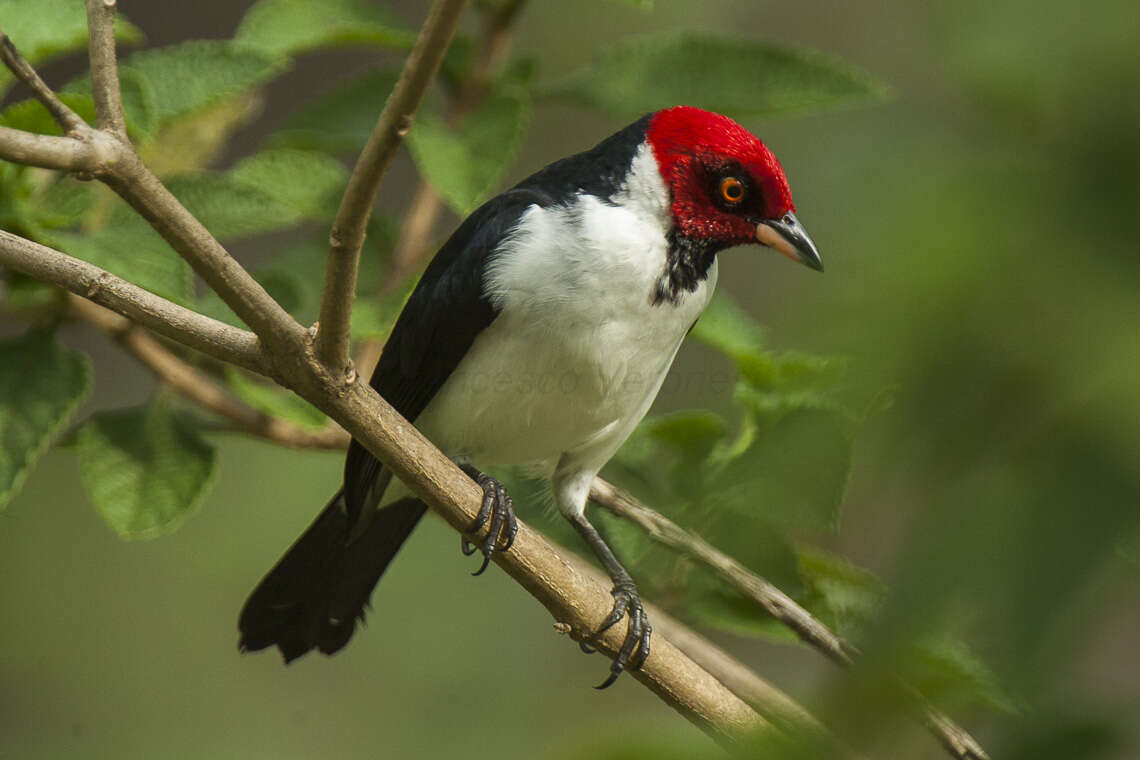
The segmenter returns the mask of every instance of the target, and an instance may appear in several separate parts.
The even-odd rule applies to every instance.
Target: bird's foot
[[[641,668],[650,655],[650,639],[652,631],[637,589],[633,581],[627,578],[615,579],[615,584],[611,593],[615,600],[613,609],[594,636],[596,638],[620,621],[626,615],[629,620],[626,636],[618,653],[611,665],[610,674],[605,681],[595,688],[600,690],[610,687],[626,668],[635,671]],[[596,650],[584,642],[580,642],[580,646],[584,652],[591,653]]]
[[[471,477],[483,490],[484,496],[479,513],[467,530],[469,534],[478,533],[490,521],[487,534],[478,546],[468,542],[466,538],[461,538],[461,551],[468,556],[479,550],[483,556],[483,561],[479,569],[472,574],[477,576],[483,573],[488,566],[492,556],[497,551],[507,551],[513,544],[518,530],[518,526],[513,507],[513,501],[504,488],[497,480],[468,465],[464,465],[460,468]]]

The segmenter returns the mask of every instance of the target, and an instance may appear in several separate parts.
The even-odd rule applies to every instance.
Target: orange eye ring
[[[744,198],[745,192],[745,185],[736,177],[729,176],[722,179],[719,186],[721,197],[724,201],[730,204],[734,204],[738,203]]]

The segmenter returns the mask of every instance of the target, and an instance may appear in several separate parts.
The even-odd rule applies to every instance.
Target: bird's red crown
[[[672,212],[679,230],[690,237],[721,240],[728,243],[754,242],[757,219],[775,219],[795,209],[783,168],[769,149],[750,132],[728,117],[689,106],[678,106],[657,112],[650,119],[647,136],[662,175],[672,194]],[[735,193],[743,193],[738,205],[732,201]],[[745,185],[738,189],[732,182],[736,178]]]

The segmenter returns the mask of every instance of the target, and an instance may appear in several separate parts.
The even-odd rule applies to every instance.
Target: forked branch
[[[0,131],[0,156],[18,159],[22,152],[35,160],[35,165],[72,170],[78,167],[84,176],[98,178],[112,188],[137,211],[260,338],[264,344],[278,348],[287,357],[307,347],[308,334],[221,245],[143,163],[124,135],[92,128],[56,96],[0,30],[0,59],[52,114],[67,135],[58,139],[11,130]],[[118,109],[118,82],[111,61],[114,57],[112,20],[106,8],[93,11],[97,25],[92,31],[99,49],[91,52],[100,68],[92,74],[100,79],[99,90],[104,109]],[[113,124],[116,117],[105,112],[107,123]],[[101,5],[104,0],[87,0]]]

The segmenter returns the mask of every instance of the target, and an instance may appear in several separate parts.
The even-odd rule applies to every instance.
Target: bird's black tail
[[[277,645],[287,663],[316,647],[326,655],[338,651],[349,641],[378,580],[425,512],[426,506],[415,498],[404,499],[376,511],[363,529],[353,529],[345,509],[343,491],[339,491],[311,525],[255,588],[243,608],[239,620],[240,639],[239,646],[242,651],[254,651]]]

